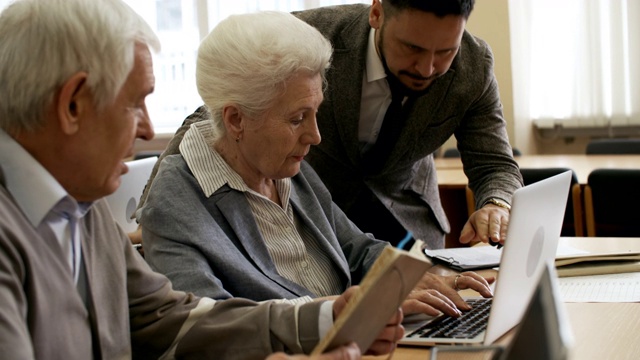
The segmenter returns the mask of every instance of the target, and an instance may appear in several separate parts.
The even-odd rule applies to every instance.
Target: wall
[[[484,40],[491,46],[494,56],[494,70],[498,83],[504,116],[507,122],[507,129],[511,144],[526,153],[529,145],[526,140],[529,136],[530,128],[527,124],[518,126],[514,122],[511,55],[510,53],[509,14],[508,0],[478,0],[470,17],[467,24],[467,30],[474,35]],[[442,148],[455,147],[455,139],[451,138]]]
[[[474,10],[468,21],[467,27],[468,31],[484,40],[491,46],[494,56],[494,70],[498,82],[500,94],[503,105],[503,110],[505,118],[507,119],[508,129],[510,139],[515,139],[514,132],[516,129],[513,123],[514,114],[513,103],[512,72],[510,45],[509,13],[508,0],[479,0],[476,1]]]
[[[134,145],[134,153],[144,152],[149,151],[163,151],[166,147],[171,138],[172,138],[173,134],[156,134],[153,140],[149,141],[145,141],[137,139]]]
[[[525,154],[583,154],[587,143],[592,139],[588,134],[571,137],[553,136],[547,136],[543,138],[537,134],[530,121],[526,120],[515,121],[514,112],[513,83],[510,40],[509,11],[509,0],[476,0],[475,7],[468,21],[467,28],[470,32],[486,41],[491,46],[495,60],[495,72],[498,83],[511,145],[518,148]],[[455,139],[451,139],[444,147],[455,147]]]

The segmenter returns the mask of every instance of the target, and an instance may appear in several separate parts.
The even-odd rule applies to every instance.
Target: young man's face
[[[441,18],[431,13],[415,10],[404,10],[399,12],[391,18],[385,17],[380,2],[375,1],[371,8],[369,21],[372,27],[376,29],[376,47],[391,74],[395,76],[404,86],[413,91],[421,91],[426,89],[435,79],[448,71],[459,49],[466,22],[464,16],[450,15]]]

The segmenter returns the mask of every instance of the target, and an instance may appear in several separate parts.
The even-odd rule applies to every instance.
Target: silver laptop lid
[[[487,358],[488,351],[494,351],[490,359],[497,360],[537,360],[541,359],[554,360],[565,360],[569,358],[574,343],[574,339],[557,284],[557,276],[554,263],[550,262],[544,266],[539,280],[521,322],[516,328],[514,337],[507,346],[497,345],[475,346],[456,346],[434,347],[431,352],[430,360],[436,360],[439,353],[450,352],[460,352],[464,353],[483,352],[483,358]]]
[[[142,159],[126,162],[129,169],[127,173],[121,176],[121,183],[118,189],[112,194],[105,198],[108,203],[114,218],[121,227],[128,233],[135,231],[138,225],[136,221],[132,217],[137,207],[140,198],[158,157],[150,157]]]
[[[518,189],[513,196],[506,242],[501,256],[500,269],[484,344],[490,344],[519,323],[536,287],[539,277],[547,262],[554,260],[560,236],[571,179],[571,172],[568,171]]]

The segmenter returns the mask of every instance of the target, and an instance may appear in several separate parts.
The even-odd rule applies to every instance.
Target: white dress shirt
[[[360,112],[358,132],[358,138],[361,145],[361,154],[370,149],[376,143],[387,110],[392,100],[392,96],[390,88],[386,79],[387,75],[381,58],[376,49],[375,40],[375,35],[376,29],[371,28],[367,47],[365,72],[363,78]],[[407,100],[405,96],[403,103]]]
[[[6,184],[7,189],[33,226],[42,237],[59,245],[65,260],[69,265],[70,273],[81,294],[84,295],[84,283],[78,284],[82,269],[81,233],[79,223],[90,207],[90,203],[79,203],[69,195],[66,191],[50,173],[19,144],[4,131],[0,129],[0,161]],[[62,209],[78,220],[74,221],[61,213]]]

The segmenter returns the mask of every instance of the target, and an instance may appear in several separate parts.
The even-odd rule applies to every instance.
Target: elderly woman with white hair
[[[230,17],[219,24],[203,41],[199,48],[197,66],[197,87],[209,112],[210,120],[193,123],[180,143],[180,154],[165,157],[152,184],[145,204],[139,213],[146,259],[153,268],[169,277],[176,288],[217,299],[243,297],[255,300],[280,299],[290,302],[305,302],[342,293],[349,286],[359,283],[387,243],[360,231],[332,201],[330,194],[314,171],[303,159],[310,148],[322,141],[316,122],[316,113],[323,99],[325,69],[329,68],[332,51],[331,45],[316,29],[288,13],[263,12]],[[470,271],[458,280],[453,276],[442,277],[427,273],[402,305],[405,313],[445,314],[456,316],[469,307],[455,290],[470,287],[486,297],[492,296],[488,280]]]

